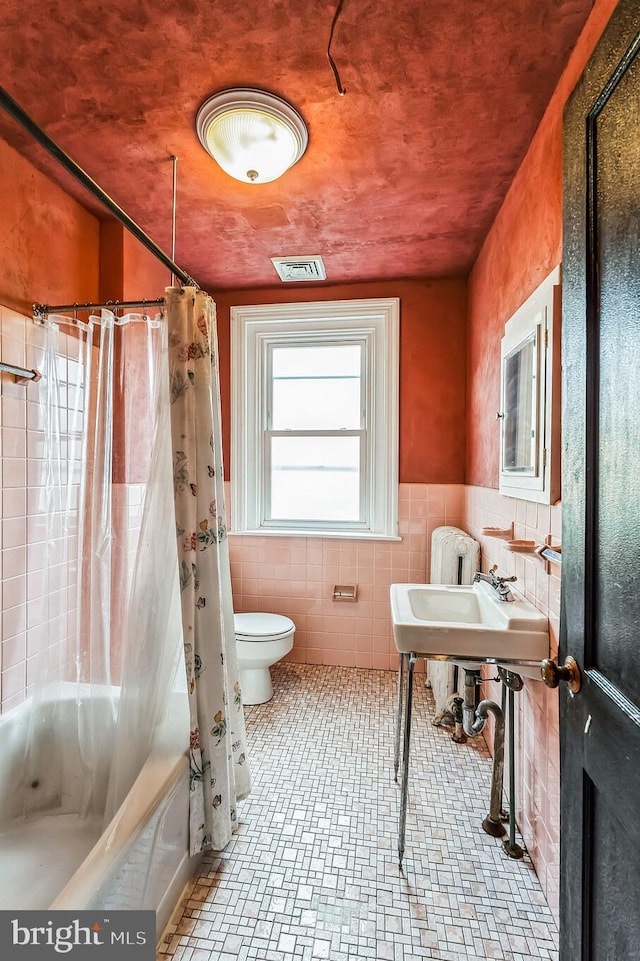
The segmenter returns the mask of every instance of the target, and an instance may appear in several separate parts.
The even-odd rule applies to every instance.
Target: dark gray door
[[[566,685],[561,685],[561,961],[631,961],[640,958],[640,55],[640,0],[621,0],[565,111],[564,163],[563,344],[563,590],[560,661],[572,654],[583,676],[581,690],[573,696]]]

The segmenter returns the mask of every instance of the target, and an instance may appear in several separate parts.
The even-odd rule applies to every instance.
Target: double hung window
[[[234,530],[332,535],[394,537],[397,533],[397,413],[398,303],[396,299],[232,308],[232,518]]]

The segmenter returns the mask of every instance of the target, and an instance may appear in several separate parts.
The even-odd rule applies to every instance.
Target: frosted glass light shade
[[[200,108],[196,121],[198,136],[203,145],[227,174],[244,183],[265,183],[277,179],[303,155],[308,142],[307,128],[300,114],[288,103],[275,95],[251,88],[236,88],[223,91],[209,98]]]

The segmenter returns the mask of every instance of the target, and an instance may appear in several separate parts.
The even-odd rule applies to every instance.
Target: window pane
[[[360,521],[360,437],[328,437],[319,438],[277,437],[271,439],[271,519],[294,520],[317,520]]]
[[[314,344],[307,346],[284,347],[274,346],[272,354],[272,366],[274,378],[294,376],[302,377],[336,375],[360,377],[361,364],[361,344],[324,345]]]
[[[346,344],[338,346],[277,347],[272,350],[272,389],[271,428],[275,430],[298,429],[357,429],[361,428],[361,344]]]

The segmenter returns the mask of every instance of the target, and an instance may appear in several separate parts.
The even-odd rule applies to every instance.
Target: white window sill
[[[350,532],[292,529],[285,528],[280,529],[228,530],[229,537],[242,536],[291,537],[318,538],[329,539],[344,539],[370,541],[402,542],[403,538],[399,536],[385,535],[376,533]]]

